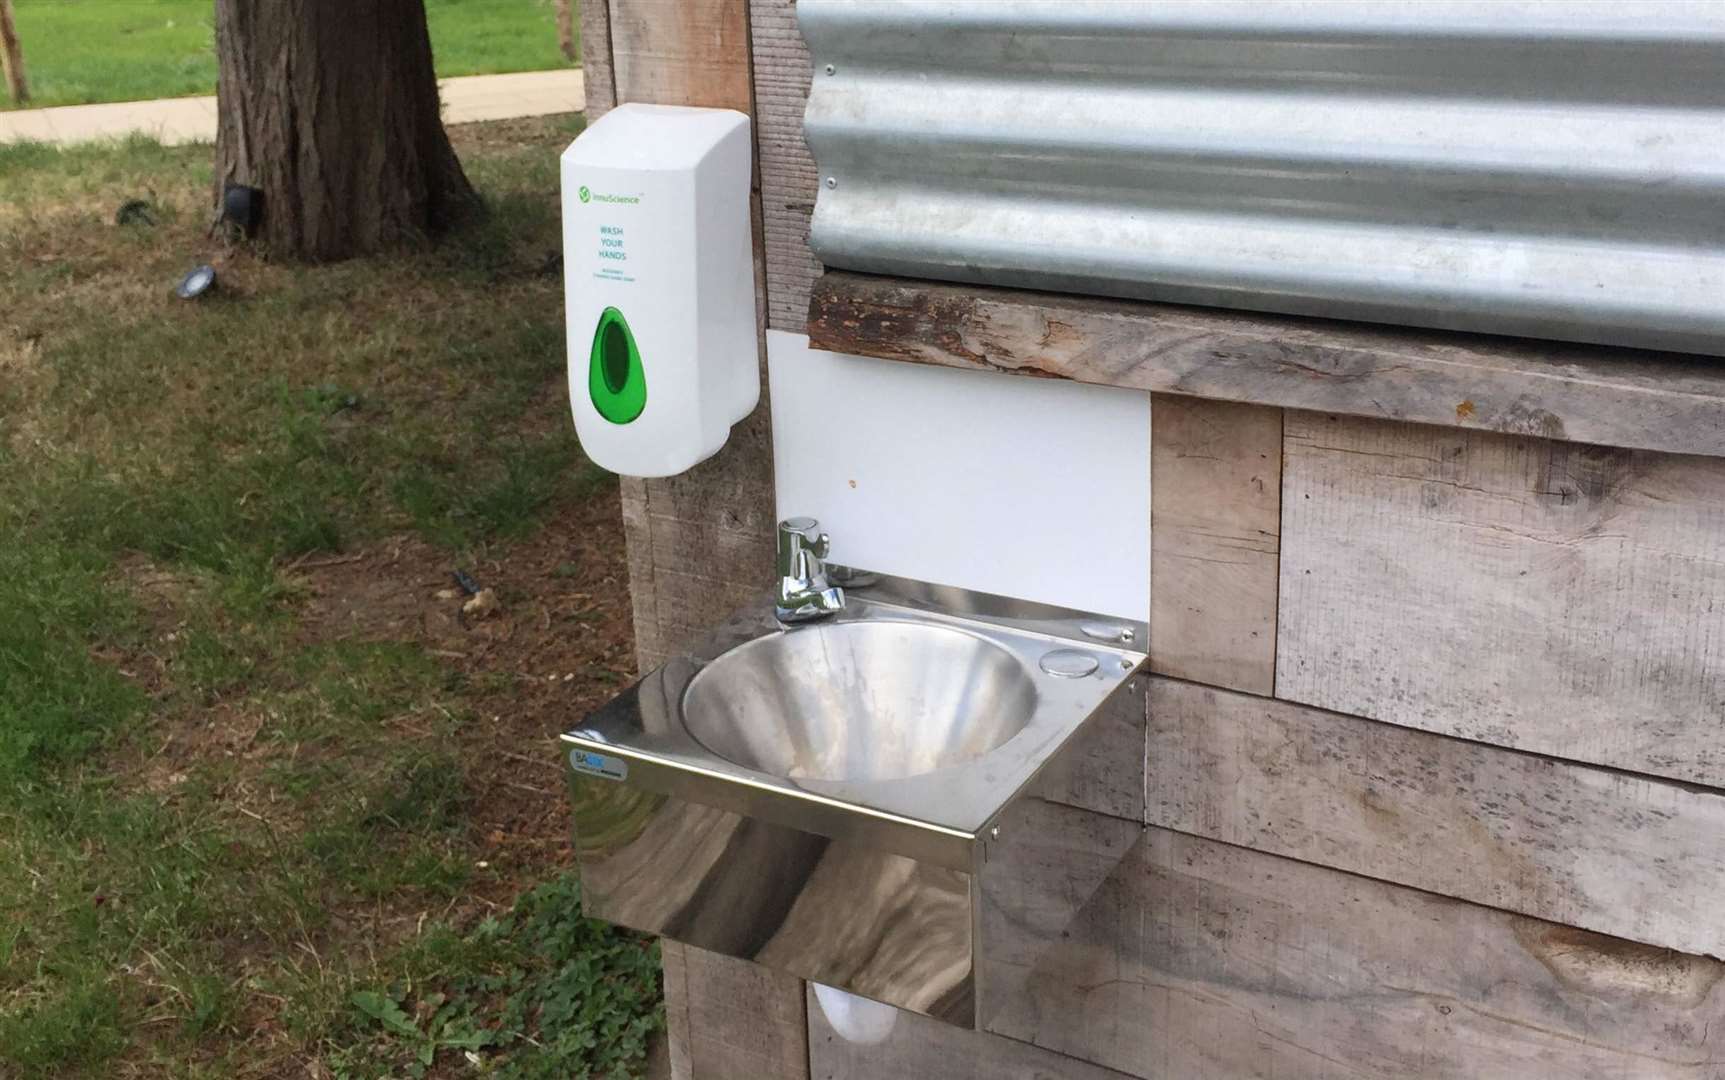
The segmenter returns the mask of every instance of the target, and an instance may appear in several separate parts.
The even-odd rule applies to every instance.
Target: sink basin
[[[786,628],[774,616],[773,594],[710,629],[564,735],[585,913],[969,1028],[1005,1010],[1042,955],[1069,946],[1066,929],[1142,832],[1147,713],[1141,672],[1146,625],[860,570],[845,575],[845,607],[827,618]],[[1062,868],[1057,890],[1041,887],[1054,851]]]
[[[880,575],[851,573],[844,609],[831,618],[786,627],[773,617],[771,600],[733,616],[564,735],[576,773],[836,839],[861,840],[906,857],[961,870],[975,861],[978,839],[1063,751],[1086,720],[1121,691],[1145,656],[1129,645],[1144,638],[1144,627],[1086,613]]]
[[[973,760],[1004,744],[1028,725],[1037,703],[1037,687],[1018,659],[1007,649],[973,634],[942,625],[876,620],[808,625],[748,642],[718,657],[691,680],[682,706],[688,733],[711,752],[745,768],[792,780],[883,781],[912,777]]]

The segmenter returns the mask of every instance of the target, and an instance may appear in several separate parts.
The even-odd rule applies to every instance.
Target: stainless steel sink
[[[1052,938],[1089,893],[1084,880],[1064,880],[1061,897],[1022,897],[1024,868],[1066,810],[1045,791],[1083,745],[1086,726],[1110,709],[1143,731],[1143,699],[1132,680],[1143,660],[1144,625],[901,579],[852,573],[837,615],[787,627],[774,618],[770,599],[730,620],[565,734],[576,815],[576,837],[589,913],[958,1023],[975,1026],[1025,966],[1027,925]],[[1060,832],[1089,847],[1096,885],[1137,833],[1136,822],[1110,820]],[[1121,749],[1124,767],[1141,766],[1142,745]]]
[[[717,658],[691,680],[683,702],[684,723],[696,741],[731,763],[780,778],[840,781],[885,781],[920,775],[976,759],[1014,738],[1029,724],[1037,701],[1037,686],[1010,650],[977,635],[946,626],[878,620],[809,624],[743,644]]]

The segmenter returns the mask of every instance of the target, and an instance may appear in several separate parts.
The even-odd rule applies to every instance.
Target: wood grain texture
[[[949,1025],[914,1014],[901,1012],[887,1041],[878,1045],[858,1045],[839,1036],[827,1021],[811,989],[808,1000],[811,1077],[817,1080],[1131,1080],[1123,1074],[998,1036]]]
[[[609,21],[618,101],[722,107],[752,113],[746,0],[609,0]]]
[[[691,994],[688,982],[687,946],[669,939],[661,939],[660,946],[668,1035],[667,1055],[673,1080],[692,1080],[694,1067],[691,1058]]]
[[[1282,412],[1276,408],[1158,395],[1153,397],[1152,440],[1152,593],[1150,652],[1152,671],[1267,696],[1273,692],[1278,584]]]
[[[995,1031],[1151,1080],[1319,1080],[1415,1077],[1428,1080],[1715,1080],[1725,1073],[1725,967],[1717,961],[1623,941],[1153,827],[1094,898],[1067,940],[1030,979],[1026,998],[994,1023]],[[954,1061],[971,1051],[968,1035],[941,1033]],[[914,1075],[863,1070],[834,1076]],[[817,1061],[826,1035],[816,1024]],[[1015,1060],[1034,1060],[1028,1047]]]
[[[1291,412],[1286,419],[1277,696],[1324,708],[1564,758],[1725,786],[1725,465],[1717,460]]]
[[[1672,354],[1442,332],[1405,330],[1354,323],[828,272],[814,284],[807,329],[815,348],[905,361],[1052,377],[1198,397],[1665,451],[1725,456],[1725,364]]]
[[[821,267],[808,248],[809,227],[819,183],[817,168],[803,136],[803,118],[812,75],[809,54],[796,23],[795,0],[750,0],[757,114],[757,137],[762,175],[765,249],[769,300],[768,326],[801,334],[805,329],[810,288]]]
[[[676,1080],[806,1080],[809,1076],[808,1036],[801,980],[746,961],[666,940],[662,942],[667,1015],[673,1033],[670,1050],[671,1075]]]
[[[774,511],[770,431],[765,401],[750,418],[734,427],[724,450],[682,475],[660,479],[623,478],[622,497],[638,657],[642,670],[653,668],[739,608],[757,599],[763,583],[772,581]]]
[[[608,0],[584,0],[578,5],[581,30],[581,55],[585,95],[585,117],[589,124],[616,105],[616,86],[613,61]]]
[[[1561,761],[1192,684],[1155,678],[1151,691],[1149,774],[1153,824],[1683,952],[1725,955],[1725,921],[1718,917],[1725,890],[1725,793]]]

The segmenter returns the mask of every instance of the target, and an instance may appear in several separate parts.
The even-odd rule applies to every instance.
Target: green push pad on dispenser
[[[646,383],[639,350],[627,321],[617,307],[607,307],[599,317],[590,353],[589,386],[591,400],[600,416],[613,423],[626,424],[640,416],[646,403]]]

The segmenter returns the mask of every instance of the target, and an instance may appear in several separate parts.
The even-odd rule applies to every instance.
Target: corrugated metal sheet
[[[1725,354],[1725,3],[1197,3],[800,0],[798,17],[815,62],[805,130],[822,175],[810,244],[826,264],[855,270],[1325,316]]]

